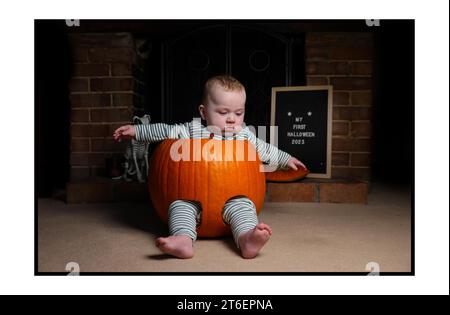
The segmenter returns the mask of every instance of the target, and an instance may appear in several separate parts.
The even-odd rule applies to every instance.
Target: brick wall
[[[332,178],[350,178],[368,180],[370,176],[371,132],[372,79],[373,39],[371,34],[367,33],[308,33],[306,37],[306,72],[308,85],[333,85],[333,120],[332,169]]]
[[[74,64],[70,86],[71,118],[71,131],[70,180],[74,181],[91,177],[105,175],[105,159],[115,154],[123,152],[125,143],[115,143],[111,136],[114,129],[119,126],[129,122],[134,114],[142,114],[142,97],[144,86],[142,79],[142,66],[135,52],[134,38],[129,33],[110,33],[98,34],[70,34],[70,41]]]

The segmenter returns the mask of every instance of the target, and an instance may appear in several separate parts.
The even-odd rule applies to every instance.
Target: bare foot
[[[155,240],[155,244],[161,251],[165,253],[179,258],[188,259],[194,256],[193,244],[192,240],[189,236],[185,235],[174,235],[167,237],[161,237]]]
[[[272,230],[268,225],[263,223],[259,223],[255,228],[241,235],[238,240],[240,249],[241,249],[241,253],[244,258],[250,259],[255,257],[259,252],[264,245],[268,240],[272,234]]]

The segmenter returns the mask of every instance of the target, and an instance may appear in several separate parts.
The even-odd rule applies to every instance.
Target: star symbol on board
[[[307,113],[308,116],[311,116],[312,114],[311,110],[310,112],[309,110]]]
[[[292,112],[288,112],[287,114],[288,116],[292,116]]]

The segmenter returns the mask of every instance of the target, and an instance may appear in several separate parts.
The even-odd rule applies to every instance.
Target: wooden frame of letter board
[[[322,86],[301,86],[279,87],[273,87],[271,95],[271,125],[275,126],[276,93],[286,91],[301,91],[324,90],[328,90],[328,101],[327,124],[327,158],[326,173],[311,173],[306,176],[309,178],[331,178],[331,162],[332,140],[332,103],[333,87],[328,85]],[[271,137],[273,136],[271,132]]]

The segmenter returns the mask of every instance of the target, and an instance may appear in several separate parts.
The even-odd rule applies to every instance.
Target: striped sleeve
[[[271,165],[277,165],[277,169],[284,169],[288,168],[288,163],[291,155],[264,141],[258,138],[246,127],[243,131],[245,132],[247,137],[248,141],[255,145],[257,151],[261,161],[265,163],[269,163]]]
[[[141,141],[152,142],[156,142],[161,141],[167,139],[171,139],[190,138],[190,132],[189,123],[183,124],[176,124],[170,125],[162,123],[153,123],[155,124],[135,125],[136,140]]]

